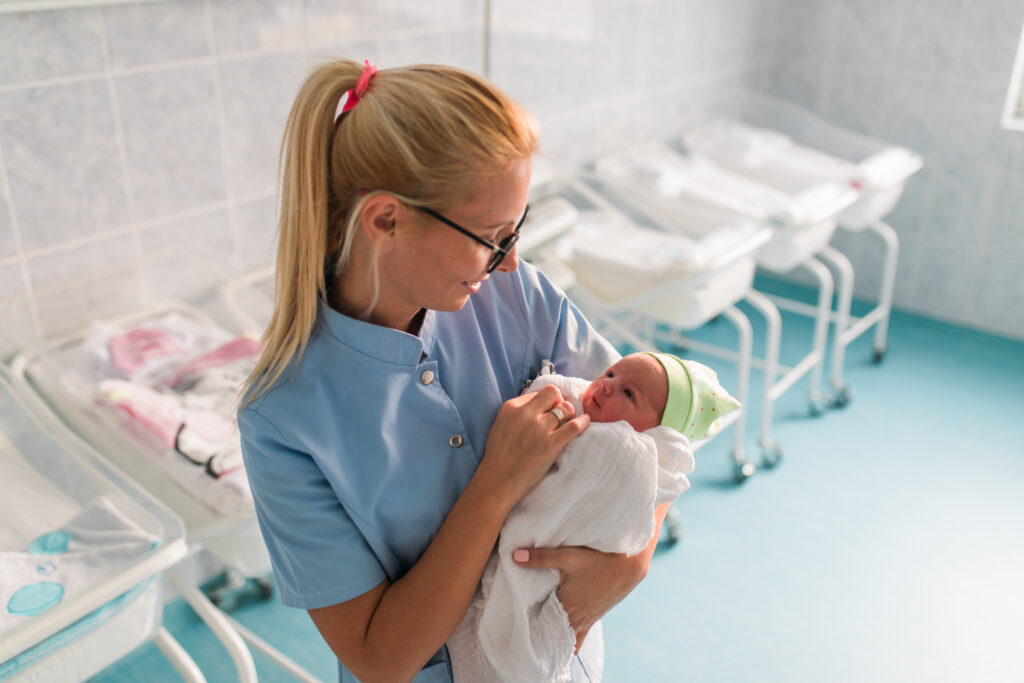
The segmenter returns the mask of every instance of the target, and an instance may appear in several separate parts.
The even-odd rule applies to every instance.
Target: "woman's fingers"
[[[560,390],[553,385],[546,385],[537,391],[523,396],[524,402],[532,408],[541,413],[548,411],[563,401],[563,396]]]
[[[511,486],[510,492],[517,500],[538,482],[567,444],[589,425],[589,416],[577,416],[573,406],[556,387],[548,385],[535,392],[510,399],[503,404],[488,435],[485,450],[486,473],[493,474],[495,480]]]
[[[572,420],[575,416],[575,409],[572,403],[566,400],[562,400],[556,404],[546,412],[545,416],[555,417],[554,428],[557,428],[567,421]]]
[[[556,548],[521,548],[513,551],[513,560],[521,566],[529,568],[542,568],[557,569],[563,572],[567,570],[572,562],[572,554],[576,549],[572,547],[560,547]]]
[[[513,551],[513,560],[520,566],[536,569],[553,569],[558,570],[560,575],[559,588],[561,589],[568,577],[574,573],[573,569],[581,558],[580,549],[573,547],[562,547],[560,548],[521,548]],[[578,654],[587,634],[599,616],[591,612],[575,610],[567,613],[576,636],[574,654]],[[567,607],[563,602],[563,608]]]
[[[522,567],[555,569],[560,572],[560,582],[557,592],[557,596],[569,618],[570,624],[577,635],[576,650],[580,648],[588,631],[604,614],[625,597],[642,578],[646,571],[638,557],[602,552],[587,548],[567,546],[559,548],[520,548],[513,551],[513,560]]]

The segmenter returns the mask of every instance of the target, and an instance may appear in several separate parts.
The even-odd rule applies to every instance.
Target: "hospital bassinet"
[[[182,521],[29,401],[15,395],[5,369],[0,368],[0,517],[0,606],[0,681],[80,681],[93,675],[152,638],[188,681],[202,680],[194,663],[161,625],[162,608],[160,573],[181,559],[186,551]]]
[[[836,405],[843,405],[851,396],[842,379],[842,367],[846,345],[875,324],[875,362],[883,359],[898,257],[898,240],[894,231],[882,220],[896,205],[909,178],[923,166],[921,157],[908,149],[834,126],[800,107],[778,99],[749,92],[736,92],[723,95],[683,115],[680,143],[692,158],[712,163],[719,168],[780,191],[791,192],[828,181],[845,184],[857,192],[857,200],[838,215],[839,226],[850,231],[867,231],[881,239],[885,250],[878,306],[862,318],[851,321],[849,313],[853,290],[853,269],[848,259],[833,247],[823,247],[818,254],[837,274],[838,303],[832,317],[837,326],[832,349],[832,383],[836,393]],[[808,307],[777,299],[778,305],[808,315]]]
[[[772,466],[781,458],[781,448],[769,437],[774,401],[804,375],[810,374],[808,397],[812,414],[819,414],[824,399],[820,390],[834,281],[827,268],[813,256],[827,246],[837,224],[837,215],[857,197],[853,190],[842,183],[826,180],[780,191],[721,169],[704,159],[688,157],[664,143],[650,142],[631,146],[592,162],[592,177],[601,191],[624,207],[645,216],[669,232],[687,234],[690,207],[696,206],[744,218],[770,230],[771,238],[757,250],[757,264],[780,274],[802,267],[818,280],[818,303],[810,350],[792,369],[778,365],[782,319],[772,302],[751,289],[745,298],[763,314],[767,322],[765,359],[756,362],[765,372],[759,440],[765,465]],[[668,340],[729,358],[729,353],[688,340],[672,332]],[[712,224],[706,224],[705,229],[720,230]],[[785,371],[781,379],[775,381],[779,370]]]
[[[220,296],[224,303],[226,309],[240,329],[252,334],[261,334],[266,328],[270,320],[273,310],[275,280],[273,267],[263,267],[248,272],[223,284],[220,290]]]
[[[544,248],[532,246],[520,254],[534,261],[546,272],[567,268],[572,274],[569,292],[603,333],[641,349],[654,348],[653,325],[660,323],[689,330],[697,327],[722,314],[736,325],[740,342],[739,385],[735,395],[744,402],[750,365],[742,360],[744,353],[749,360],[750,322],[733,306],[750,290],[755,269],[754,254],[771,237],[768,230],[709,206],[695,205],[685,216],[690,234],[670,233],[637,223],[634,218],[611,204],[582,179],[544,170],[535,173],[531,189],[531,214],[523,228],[523,241],[541,241],[532,235],[564,235]],[[749,476],[755,470],[743,453],[743,411],[735,414],[733,457],[738,478]]]
[[[772,227],[772,238],[757,253],[758,264],[775,272],[784,273],[794,269],[827,245],[837,224],[837,216],[856,199],[856,193],[843,183],[828,180],[785,189],[776,188],[752,181],[722,169],[705,159],[688,157],[662,143],[653,142],[638,145],[604,157],[594,163],[594,170],[608,191],[630,206],[649,215],[661,226],[670,231],[685,231],[685,221],[678,218],[680,206],[699,205],[718,207]]]
[[[256,527],[254,509],[245,482],[223,480],[239,478],[235,471],[216,479],[184,457],[158,455],[150,431],[139,428],[138,415],[130,404],[121,409],[107,401],[100,405],[101,383],[114,378],[102,368],[95,372],[92,351],[85,343],[96,344],[96,324],[92,328],[54,342],[43,350],[19,354],[12,362],[15,379],[25,388],[41,397],[66,422],[110,460],[178,513],[185,523],[190,541],[203,542],[208,550],[227,566],[236,568],[248,577],[270,573],[269,560]],[[219,326],[196,309],[184,304],[167,305],[106,321],[101,326],[110,332],[103,342],[130,331],[159,329],[160,321],[170,319],[202,329],[220,330]],[[234,485],[230,490],[220,493],[226,483]],[[222,332],[224,340],[231,336]],[[109,391],[121,391],[118,386]]]
[[[720,168],[785,192],[794,192],[824,181],[835,181],[849,186],[857,192],[857,199],[839,214],[838,221],[842,228],[861,230],[887,215],[896,205],[909,178],[922,167],[922,157],[908,149],[890,144],[835,126],[794,104],[756,93],[735,92],[720,96],[683,116],[681,143],[689,155],[710,161]]]
[[[271,595],[269,556],[260,534],[251,497],[241,466],[237,429],[232,412],[238,381],[249,372],[257,354],[254,341],[232,335],[199,309],[182,303],[172,303],[104,321],[46,344],[42,350],[17,354],[12,363],[16,382],[25,394],[34,395],[113,463],[180,515],[184,522],[191,554],[206,550],[227,568],[230,588],[244,583],[244,576],[256,580],[265,598]],[[114,344],[127,345],[127,362],[134,362],[136,355],[155,354],[153,377],[166,377],[168,373],[202,383],[204,375],[186,372],[190,369],[227,368],[223,391],[214,392],[216,405],[203,403],[211,397],[200,394],[194,403],[174,404],[174,418],[150,411],[151,404],[179,398],[161,386],[157,396],[147,395],[133,380],[140,370],[133,370],[132,382],[95,374],[111,370]],[[316,679],[220,610],[176,569],[167,575],[173,585],[227,648],[243,681],[255,681],[255,666],[243,638],[302,680]],[[186,367],[164,364],[161,355],[181,339],[155,333],[169,330],[170,321],[205,344],[191,349],[183,359],[170,355],[177,363],[187,360]],[[239,365],[211,365],[211,358],[224,360],[224,348]],[[194,424],[201,439],[184,440]],[[98,329],[100,350],[111,356],[96,360]],[[205,442],[214,427],[218,440]],[[173,449],[167,442],[173,432]],[[150,373],[149,364],[141,372]]]

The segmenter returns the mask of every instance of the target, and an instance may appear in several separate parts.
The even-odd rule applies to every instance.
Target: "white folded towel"
[[[448,643],[456,681],[498,681],[519,682],[568,681],[576,637],[556,593],[560,578],[557,571],[519,567],[511,558],[517,548],[584,546],[605,552],[637,554],[653,539],[655,505],[672,500],[690,487],[686,477],[695,467],[687,438],[667,427],[658,427],[638,433],[625,422],[593,423],[566,447],[544,479],[520,501],[507,518],[499,539],[497,554],[491,556],[476,595],[464,619]],[[583,413],[580,397],[590,382],[577,378],[549,375],[536,378],[529,388],[531,392],[552,383],[575,405],[577,416]],[[600,672],[588,671],[592,678]]]

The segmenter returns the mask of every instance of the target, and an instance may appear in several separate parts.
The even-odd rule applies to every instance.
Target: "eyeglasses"
[[[484,239],[464,228],[432,209],[413,205],[417,209],[476,241],[492,250],[492,255],[487,265],[486,272],[491,273],[499,266],[517,242],[520,236],[520,232],[529,212],[529,204],[525,209],[513,232],[496,244]]]

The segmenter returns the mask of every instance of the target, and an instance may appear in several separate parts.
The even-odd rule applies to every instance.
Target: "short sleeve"
[[[283,603],[289,606],[312,609],[338,604],[367,592],[387,578],[384,570],[311,455],[290,447],[272,423],[250,406],[239,414],[243,455],[261,532],[268,549]]]
[[[525,314],[535,343],[540,354],[553,362],[557,373],[592,380],[619,359],[620,355],[610,343],[594,329],[581,312],[559,288],[552,283],[534,266],[524,263],[518,268],[522,278]]]

